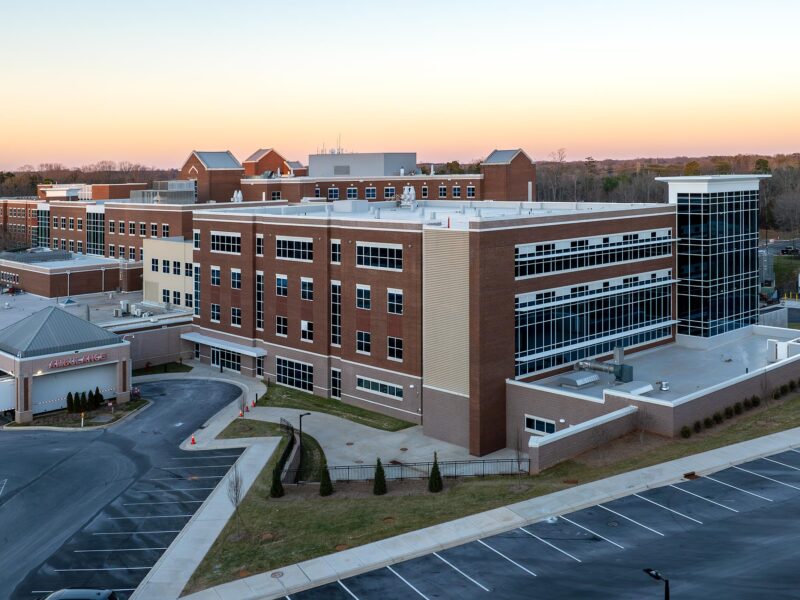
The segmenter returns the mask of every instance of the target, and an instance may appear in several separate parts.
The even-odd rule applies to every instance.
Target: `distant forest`
[[[591,156],[579,161],[568,161],[565,148],[549,154],[548,160],[537,162],[537,201],[640,202],[666,202],[667,186],[653,179],[659,176],[722,174],[768,173],[773,176],[763,184],[761,226],[792,233],[800,230],[800,153],[774,155],[752,155],[594,160]],[[119,183],[140,182],[151,183],[156,180],[175,179],[179,169],[159,169],[125,161],[104,161],[72,168],[56,163],[45,163],[37,166],[26,165],[12,172],[0,172],[0,196],[35,196],[37,183]],[[443,174],[471,173],[478,172],[479,162],[462,163],[451,161],[436,165],[436,172]],[[427,172],[427,164],[421,170]]]

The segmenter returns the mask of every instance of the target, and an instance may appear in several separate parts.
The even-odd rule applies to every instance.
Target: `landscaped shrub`
[[[796,390],[797,386],[796,382],[794,380],[790,380],[788,384],[789,388],[789,390],[793,392]]]
[[[94,407],[89,404],[87,400],[87,397],[85,392],[81,392],[81,404],[87,408],[87,410],[92,410]]]
[[[443,488],[443,484],[438,462],[437,454],[434,452],[434,462],[429,476],[428,487],[429,492],[434,493],[441,492]]]
[[[373,495],[383,495],[387,493],[387,487],[386,483],[385,474],[380,458],[378,458],[376,464],[374,480],[373,491]]]
[[[734,415],[734,411],[733,407],[729,406],[724,409],[724,414],[726,419],[731,419]]]
[[[693,428],[695,433],[700,433],[702,430],[702,424],[699,420],[694,422]]]
[[[281,480],[281,476],[280,472],[278,468],[273,468],[272,479],[270,491],[270,497],[274,498],[278,498],[284,496],[284,491]]]
[[[706,417],[703,422],[704,428],[708,429],[712,428],[714,424],[713,419],[710,417]]]
[[[67,409],[69,413],[74,413],[75,411],[75,406],[73,394],[70,391],[67,395]]]
[[[751,400],[748,398],[744,400],[743,405],[745,411],[747,411],[751,410],[753,406]]]
[[[772,397],[773,399],[777,399],[780,398],[781,393],[780,392],[780,388],[775,388],[772,393]]]
[[[740,402],[736,402],[734,406],[734,411],[736,415],[738,415],[742,414],[743,410],[742,403]]]
[[[95,399],[94,393],[91,389],[87,395],[87,399],[90,405],[94,408],[98,407],[97,406]]]
[[[723,415],[719,412],[715,412],[713,415],[713,419],[716,424],[718,424],[722,423],[723,419]]]
[[[789,386],[786,384],[784,384],[780,386],[781,395],[787,395],[789,392]]]
[[[680,431],[681,436],[684,438],[689,438],[692,434],[692,433],[691,429],[687,426],[683,426]]]
[[[328,496],[332,494],[334,490],[332,484],[327,466],[327,464],[324,460],[321,469],[320,486],[319,490],[320,496]]]
[[[79,412],[85,412],[86,408],[85,403],[81,401],[80,393],[76,392],[73,396],[75,403],[78,407]]]
[[[95,390],[95,398],[98,403],[98,405],[102,404],[104,401],[104,397],[102,393],[100,391],[98,387],[96,387]]]
[[[761,400],[759,396],[755,395],[751,398],[751,400],[753,407],[757,407],[761,404]]]

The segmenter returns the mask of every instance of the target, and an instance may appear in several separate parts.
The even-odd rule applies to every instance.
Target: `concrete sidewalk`
[[[193,371],[185,373],[156,374],[134,378],[133,384],[155,381],[187,379],[211,379],[234,384],[242,390],[242,395],[218,412],[195,432],[196,445],[191,445],[191,437],[179,446],[184,450],[208,450],[226,448],[246,448],[237,461],[215,488],[143,580],[132,595],[130,600],[172,599],[178,598],[189,579],[222,531],[233,513],[233,507],[227,496],[228,482],[234,469],[239,471],[245,495],[278,446],[279,438],[247,438],[216,440],[216,436],[232,421],[238,417],[243,397],[249,401],[263,394],[266,388],[259,380],[230,373],[222,373],[205,365],[192,362]]]
[[[187,600],[264,600],[278,598],[313,587],[441,550],[543,520],[549,517],[572,512],[634,493],[680,481],[685,473],[693,471],[700,475],[710,474],[736,464],[787,450],[800,444],[800,427],[619,475],[489,511],[386,539],[231,582],[187,596]]]

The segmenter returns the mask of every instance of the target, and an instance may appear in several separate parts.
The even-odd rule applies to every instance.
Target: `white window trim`
[[[540,421],[545,423],[549,423],[555,426],[557,431],[557,426],[556,422],[550,419],[542,418],[537,416],[531,415],[526,413],[524,417],[525,419],[525,431],[534,435],[541,436],[549,435],[550,434],[533,429],[527,427],[527,420],[532,419]]]
[[[261,239],[262,241],[261,245],[262,249],[262,253],[256,253],[256,256],[263,257],[264,255],[263,250],[265,246],[264,241],[264,235],[262,234],[256,234],[256,240]],[[258,244],[256,244],[256,249],[258,246]]]
[[[405,386],[392,383],[387,381],[377,380],[371,377],[364,376],[356,373],[356,389],[371,394],[391,399],[398,402],[402,402],[405,397]],[[387,394],[358,386],[358,378],[365,380],[398,388],[404,393],[402,398]]]

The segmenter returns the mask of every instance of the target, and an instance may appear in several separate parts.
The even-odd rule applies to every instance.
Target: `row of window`
[[[65,239],[53,238],[51,244],[53,249],[58,249],[65,250],[69,249],[70,252],[75,252],[82,254],[84,250],[84,246],[83,241],[78,240],[76,244],[76,240],[68,239],[70,240]]]
[[[230,287],[233,289],[241,289],[242,285],[241,270],[232,268],[230,271]],[[210,280],[211,286],[217,287],[221,285],[221,268],[213,265],[211,268],[211,278]]]
[[[26,218],[26,210],[23,208],[19,208],[9,207],[8,212],[10,217],[21,218]],[[30,209],[28,217],[35,217],[35,209]]]
[[[438,199],[445,199],[449,198],[458,199],[462,198],[462,185],[453,185],[450,189],[450,194],[448,197],[448,186],[441,184],[438,188]],[[326,196],[327,199],[333,201],[341,199],[340,188],[335,186],[327,187]],[[383,200],[392,200],[396,198],[398,189],[394,186],[385,186],[383,189]],[[378,196],[378,188],[372,186],[364,188],[364,199],[369,200],[376,200]],[[358,188],[351,186],[345,189],[345,198],[351,200],[358,199]],[[472,199],[476,198],[476,189],[474,185],[468,185],[466,188],[466,197]],[[420,195],[421,199],[429,199],[429,186],[421,186],[420,191]],[[315,187],[315,197],[319,198],[323,197],[321,188]],[[272,200],[281,200],[280,192],[272,192]]]
[[[230,325],[236,327],[241,327],[242,317],[242,310],[238,307],[230,307]],[[215,323],[219,323],[221,319],[221,307],[219,304],[211,303],[211,309],[210,320]]]
[[[162,302],[166,304],[170,303],[176,306],[181,306],[181,291],[172,291],[171,294],[169,289],[162,289]],[[193,307],[193,295],[189,293],[184,293],[184,306],[188,308]]]
[[[54,216],[52,219],[52,225],[53,229],[71,230],[75,230],[76,220],[74,217],[61,217]],[[83,218],[77,218],[77,230],[82,232],[83,228]]]
[[[192,263],[182,263],[179,261],[171,261],[163,258],[159,263],[159,258],[151,258],[151,272],[159,272],[159,265],[160,263],[160,271],[165,274],[181,275],[182,274],[187,277],[192,277],[193,273],[193,267]]]
[[[127,234],[133,236],[137,235],[137,223],[134,221],[127,222],[127,231],[126,228],[126,221],[122,220],[118,221],[118,230],[116,221],[110,220],[108,223],[108,231],[111,235],[118,232],[121,236]],[[147,223],[138,222],[138,235],[141,237],[147,237]],[[159,231],[159,224],[155,223],[150,223],[150,237],[157,238]],[[161,237],[166,238],[170,236],[170,224],[161,224]],[[56,216],[52,219],[55,223]]]
[[[108,257],[113,258],[118,258],[122,259],[126,258],[126,247],[122,245],[118,246],[119,251],[117,255],[117,247],[110,245],[108,247]],[[136,261],[137,248],[133,246],[127,247],[127,260]],[[139,261],[144,261],[144,253],[142,248],[138,248]]]

